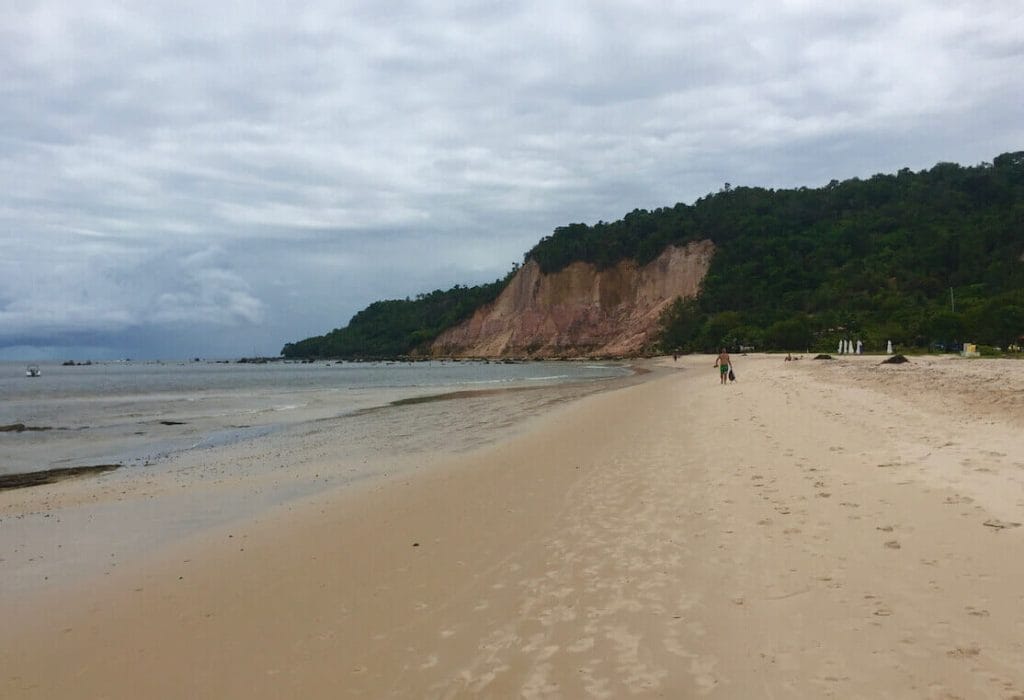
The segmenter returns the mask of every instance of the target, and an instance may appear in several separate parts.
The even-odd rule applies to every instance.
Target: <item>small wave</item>
[[[213,417],[219,418],[240,415],[255,415],[267,412],[293,410],[305,407],[309,404],[286,404],[276,406],[251,408],[219,412],[209,414]]]
[[[200,440],[192,445],[189,449],[207,449],[231,445],[245,441],[270,435],[281,428],[277,425],[265,425],[263,426],[251,426],[243,428],[232,428],[215,431],[206,435]]]

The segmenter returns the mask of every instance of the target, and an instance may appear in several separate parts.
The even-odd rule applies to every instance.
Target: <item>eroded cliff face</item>
[[[670,246],[655,260],[641,268],[634,261],[624,261],[611,268],[599,271],[592,264],[577,262],[556,273],[544,275],[533,260],[524,265],[494,302],[478,309],[471,318],[441,334],[430,347],[433,356],[494,357],[533,357],[626,356],[641,353],[651,344],[657,331],[660,313],[677,297],[696,296],[715,250],[711,241],[700,241],[681,247]]]

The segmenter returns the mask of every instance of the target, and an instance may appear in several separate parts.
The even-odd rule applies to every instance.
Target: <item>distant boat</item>
[[[42,374],[40,368],[36,365],[29,365],[26,370],[26,377],[38,377]]]

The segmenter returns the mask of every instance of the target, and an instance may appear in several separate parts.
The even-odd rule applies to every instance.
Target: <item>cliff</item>
[[[657,259],[642,267],[631,259],[600,271],[591,263],[576,262],[556,273],[544,274],[532,259],[521,268],[496,300],[479,308],[469,319],[443,332],[429,347],[433,356],[499,357],[504,356],[530,357],[625,356],[642,352],[654,341],[661,313],[675,298],[696,296],[715,250],[711,241],[706,240],[679,247],[669,245]]]

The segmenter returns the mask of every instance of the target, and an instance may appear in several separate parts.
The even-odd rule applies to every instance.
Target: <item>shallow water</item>
[[[447,456],[472,450],[510,437],[549,416],[551,410],[589,394],[625,386],[645,379],[621,366],[609,366],[601,374],[619,374],[618,378],[594,380],[586,374],[576,381],[512,381],[490,386],[445,385],[289,391],[296,408],[263,414],[250,412],[255,398],[276,406],[283,392],[269,388],[232,399],[231,392],[213,392],[219,405],[234,406],[231,418],[246,410],[250,428],[233,427],[196,416],[216,400],[197,396],[189,412],[148,393],[144,401],[122,396],[64,399],[67,409],[107,419],[104,429],[0,433],[1,455],[18,438],[43,439],[36,449],[50,458],[59,453],[75,455],[74,462],[101,462],[101,458],[83,459],[84,451],[118,450],[125,467],[53,485],[0,491],[0,589],[8,595],[31,595],[111,573],[122,563],[201,532],[237,523],[244,533],[244,523],[308,497],[446,463]],[[163,425],[169,405],[185,425]],[[118,418],[95,412],[95,406],[118,406]],[[537,364],[534,376],[543,376],[544,366]],[[356,398],[341,405],[339,396]]]
[[[437,361],[417,363],[273,363],[261,365],[193,362],[171,363],[99,363],[86,366],[42,365],[40,378],[26,378],[23,363],[0,362],[0,426],[22,424],[30,430],[0,432],[0,475],[100,463],[146,465],[187,450],[198,450],[246,441],[302,424],[355,414],[396,401],[452,391],[585,382],[629,374],[627,369],[619,365],[571,362],[498,363]]]

